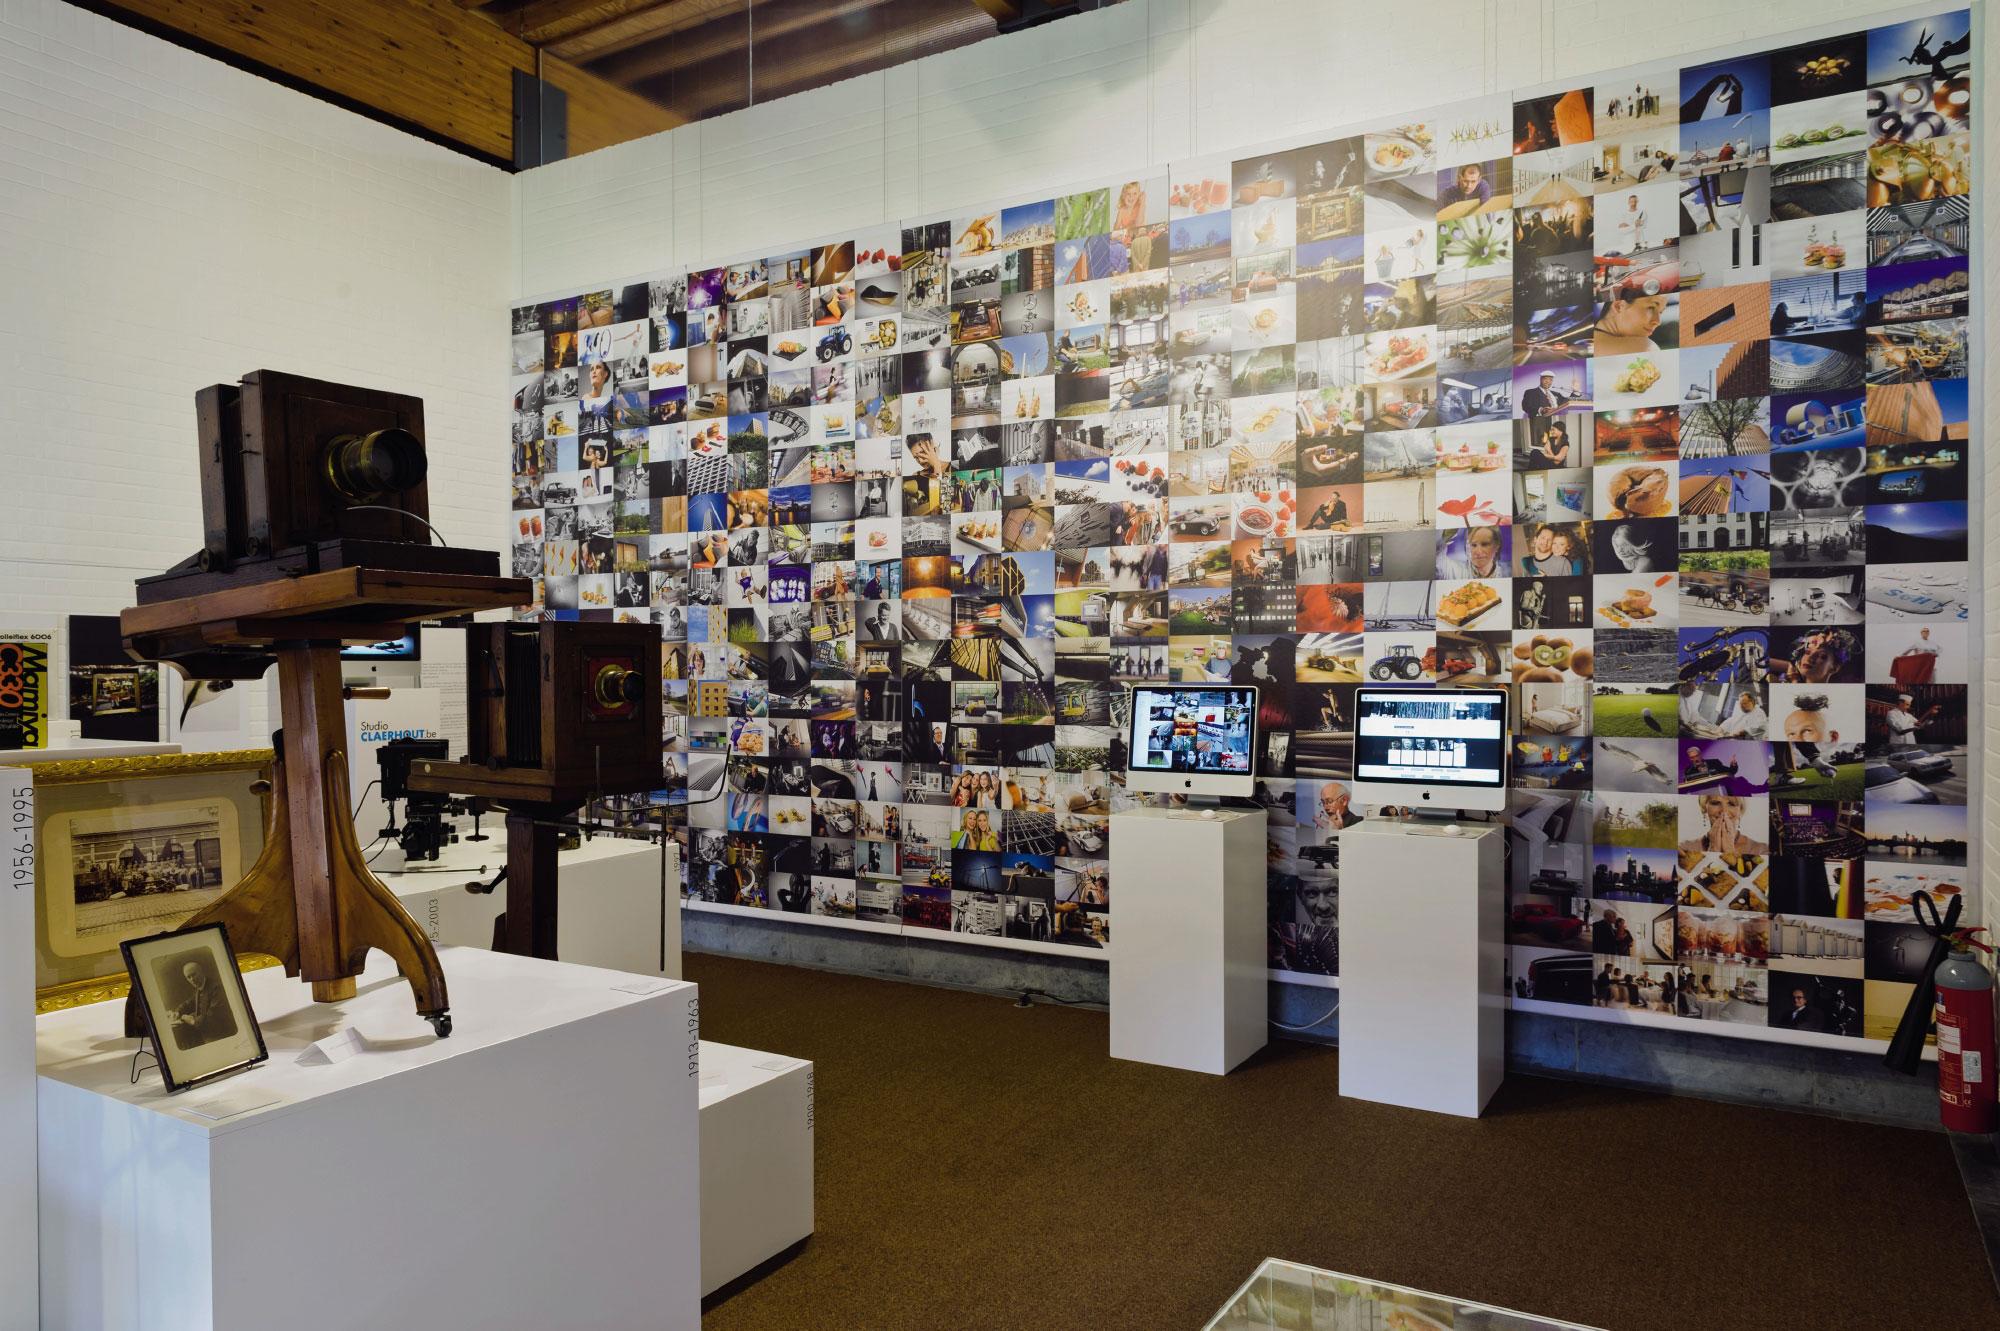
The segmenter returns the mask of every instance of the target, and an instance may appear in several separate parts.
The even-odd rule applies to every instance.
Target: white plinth
[[[700,1042],[701,1291],[704,1296],[812,1234],[814,1225],[813,1063],[709,1041]]]
[[[624,838],[596,837],[575,850],[559,852],[557,954],[564,962],[678,979],[681,975],[681,954],[678,861],[670,858],[664,900],[661,887],[661,847],[655,843]],[[465,890],[467,880],[491,881],[506,862],[505,831],[488,818],[486,842],[460,842],[442,849],[439,860],[379,875],[436,944],[490,948],[494,920],[505,908],[506,884],[480,895]],[[668,845],[666,854],[677,857],[679,847]]]
[[[1118,943],[1109,956],[1111,1056],[1215,1074],[1226,1073],[1268,1042],[1268,992],[1266,970],[1266,823],[1263,809],[1229,809],[1211,820],[1189,813],[1150,808],[1112,815],[1110,822],[1111,881],[1117,896]]]
[[[245,977],[273,1057],[264,1066],[170,1098],[154,1072],[127,1083],[133,1041],[122,1037],[122,1004],[104,1003],[38,1017],[42,1327],[110,1331],[379,1331],[392,1327],[478,1327],[483,1331],[645,1327],[697,1331],[699,1323],[699,1182],[696,987],[676,982],[645,996],[616,991],[625,974],[468,949],[443,951],[455,1033],[440,1042],[414,1013],[409,987],[377,953],[353,1000],[312,1005],[305,985],[271,969]],[[185,1107],[258,1087],[281,1096],[281,1103],[211,1123]],[[367,1048],[330,1065],[300,1065],[302,1047],[347,1026],[368,1036]]]
[[[1498,826],[1468,826],[1460,837],[1407,833],[1399,823],[1370,819],[1342,831],[1340,884],[1341,982],[1339,1085],[1344,1096],[1471,1117],[1478,1116],[1502,1080],[1504,1068],[1504,1016],[1502,912],[1502,834]]]
[[[8,862],[0,871],[0,1002],[11,1017],[0,1025],[0,1331],[24,1331],[35,1324],[37,1179],[35,1162],[36,1118],[34,1030],[28,1019],[35,992],[34,918],[37,895],[35,888],[34,784],[30,772],[0,770],[0,830],[4,830]]]

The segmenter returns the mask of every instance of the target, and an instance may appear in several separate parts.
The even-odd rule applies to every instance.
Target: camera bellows
[[[422,443],[409,430],[393,427],[362,434],[336,436],[329,444],[324,455],[324,479],[337,494],[352,503],[366,503],[423,484],[427,474],[427,458]]]

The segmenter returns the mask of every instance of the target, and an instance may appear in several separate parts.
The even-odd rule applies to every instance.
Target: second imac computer
[[[1351,800],[1362,805],[1393,805],[1445,811],[1504,811],[1507,806],[1507,689],[1360,688],[1356,693]]]
[[[1258,700],[1255,686],[1203,685],[1136,685],[1131,689],[1128,737],[1127,788],[1133,791],[1180,794],[1199,797],[1250,796],[1254,793],[1254,761]]]

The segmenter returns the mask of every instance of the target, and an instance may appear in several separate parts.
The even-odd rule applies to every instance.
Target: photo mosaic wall
[[[1516,696],[1508,982],[1517,1000],[1856,1037],[1891,1031],[1928,947],[1909,912],[1912,892],[1958,893],[1967,875],[1968,493],[1972,78],[1967,11],[1707,63],[1641,69],[1525,100],[1487,99],[1390,127],[1257,152],[523,306],[513,313],[515,572],[538,579],[537,615],[657,622],[672,678],[669,750],[695,903],[1043,949],[1108,946],[1107,814],[1123,803],[1122,687],[1137,679],[1261,685],[1260,798],[1270,810],[1270,966],[1303,977],[1338,973],[1338,862],[1353,690],[1360,681],[1511,686]]]

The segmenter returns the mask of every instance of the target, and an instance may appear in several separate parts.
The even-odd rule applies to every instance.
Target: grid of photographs
[[[1891,1030],[1917,964],[1909,893],[1957,891],[1965,876],[1972,79],[1967,11],[1727,59],[1641,69],[1527,100],[1483,99],[1389,128],[1172,166],[1162,173],[522,307],[513,312],[515,572],[538,579],[534,615],[657,622],[672,677],[669,764],[687,799],[689,894],[706,903],[1030,945],[1108,945],[1107,815],[1125,804],[1122,698],[1134,681],[1224,681],[1261,687],[1259,798],[1271,812],[1271,967],[1302,977],[1338,974],[1338,863],[1358,684],[1511,685],[1517,703],[1510,986],[1518,998],[1861,1037]]]

